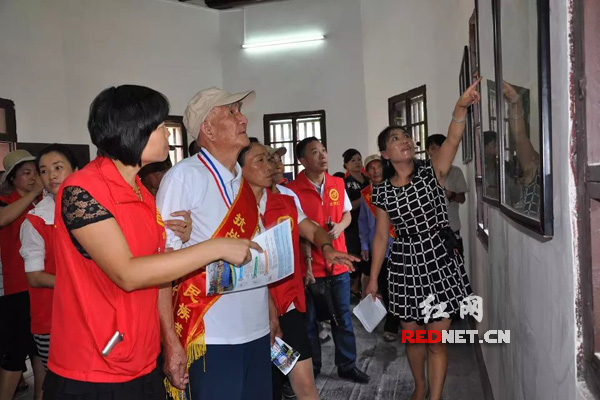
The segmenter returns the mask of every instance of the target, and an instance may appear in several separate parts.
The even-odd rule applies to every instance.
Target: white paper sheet
[[[361,301],[353,310],[354,315],[358,318],[367,332],[371,333],[386,315],[387,312],[383,304],[378,297],[374,302],[371,294],[363,299]]]
[[[246,290],[266,285],[280,280],[294,273],[294,254],[291,230],[290,220],[286,219],[285,221],[251,239],[263,248],[263,254],[251,249],[252,259],[247,263],[238,267],[223,261],[211,263],[206,268],[206,289],[207,295],[223,294],[231,292]]]

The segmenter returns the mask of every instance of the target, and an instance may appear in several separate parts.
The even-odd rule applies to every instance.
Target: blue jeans
[[[356,343],[351,320],[350,307],[350,277],[348,272],[339,275],[333,276],[333,297],[335,310],[339,325],[332,328],[332,334],[335,345],[335,363],[339,370],[346,371],[355,367],[356,359]],[[313,369],[319,373],[322,365],[321,356],[321,348],[318,334],[319,330],[314,303],[308,290],[306,296],[308,335],[311,346],[312,353]],[[325,278],[316,278],[317,281]]]
[[[272,398],[272,377],[270,353],[270,334],[248,343],[233,345],[207,345],[206,356],[193,362],[189,371],[189,390],[191,390],[191,398],[195,400],[262,400]]]

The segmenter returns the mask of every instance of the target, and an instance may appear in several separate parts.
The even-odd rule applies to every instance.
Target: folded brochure
[[[236,266],[221,260],[210,264],[206,267],[206,288],[207,296],[251,289],[274,283],[294,273],[294,252],[291,231],[290,219],[286,219],[285,221],[252,238],[263,250],[262,254],[252,249],[251,250],[252,259],[247,263],[240,266]]]
[[[293,369],[300,356],[299,352],[295,350],[281,339],[279,337],[275,337],[275,343],[271,347],[271,359],[274,365],[276,365],[286,376]]]

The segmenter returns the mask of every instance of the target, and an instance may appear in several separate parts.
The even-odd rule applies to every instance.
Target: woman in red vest
[[[35,399],[41,398],[41,389],[44,369],[41,361],[37,355],[36,348],[30,329],[30,304],[27,281],[24,270],[23,260],[19,254],[20,243],[19,236],[20,228],[28,211],[32,209],[42,191],[42,185],[37,173],[33,156],[25,150],[15,150],[5,156],[3,161],[5,173],[0,184],[3,188],[10,188],[10,194],[0,197],[0,239],[2,270],[1,278],[4,286],[4,295],[0,297],[0,326],[3,333],[0,337],[0,400],[12,399],[24,368],[26,356],[30,356],[35,378]]]
[[[55,285],[56,264],[54,254],[54,235],[55,197],[63,181],[70,175],[78,169],[78,163],[74,154],[67,146],[60,144],[53,144],[46,147],[39,153],[36,161],[37,169],[45,190],[45,196],[26,216],[20,230],[21,246],[20,253],[24,260],[26,274],[29,285],[29,291],[31,303],[31,329],[37,348],[38,353],[46,369],[47,365],[52,315],[53,289]],[[191,228],[191,222],[188,227],[188,239]],[[170,222],[181,222],[179,219]],[[177,231],[178,235],[185,236]]]
[[[174,252],[164,254],[165,236],[164,223],[156,208],[154,197],[143,186],[137,174],[142,166],[167,159],[169,149],[168,140],[169,133],[164,124],[169,108],[166,98],[154,90],[142,86],[125,85],[106,89],[98,95],[91,105],[88,126],[92,142],[98,149],[98,157],[65,180],[57,193],[55,219],[56,230],[54,247],[57,264],[48,370],[44,386],[44,398],[69,400],[98,399],[165,399],[165,389],[155,363],[161,346],[157,304],[158,288],[194,271],[201,266],[220,259],[238,265],[250,258],[250,248],[261,249],[249,240],[223,238],[211,240]],[[187,293],[192,299],[207,288],[197,288],[198,292]],[[180,309],[181,313],[189,315],[189,310]]]
[[[279,326],[283,335],[283,340],[301,354],[299,360],[289,375],[292,387],[298,399],[319,399],[314,382],[310,345],[308,339],[305,318],[306,305],[304,292],[303,271],[301,267],[299,238],[302,237],[323,250],[324,257],[330,265],[334,263],[350,266],[356,258],[333,249],[328,233],[308,219],[303,213],[299,214],[293,197],[271,192],[273,171],[270,155],[265,146],[257,142],[253,142],[242,150],[237,161],[242,167],[242,174],[254,192],[259,209],[261,230],[270,228],[287,219],[291,219],[295,261],[295,269],[293,275],[270,286],[271,301],[272,333]]]
[[[38,157],[37,169],[47,193],[26,216],[20,228],[20,253],[24,261],[24,268],[29,286],[29,293],[31,304],[31,329],[39,355],[46,369],[52,316],[53,289],[55,281],[55,267],[53,246],[54,232],[54,216],[55,206],[53,197],[57,192],[61,182],[77,168],[75,156],[66,146],[55,144],[44,148]]]

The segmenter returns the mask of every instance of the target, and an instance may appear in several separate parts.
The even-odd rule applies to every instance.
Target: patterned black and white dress
[[[403,321],[423,323],[425,316],[419,305],[431,295],[435,297],[431,307],[445,302],[446,306],[444,312],[459,314],[460,302],[472,293],[461,255],[446,250],[443,235],[439,232],[449,227],[446,201],[443,189],[438,182],[430,162],[416,160],[414,176],[409,184],[401,187],[393,186],[388,179],[373,188],[372,203],[387,212],[394,227],[397,238],[393,242],[388,262],[389,272],[389,311]]]

